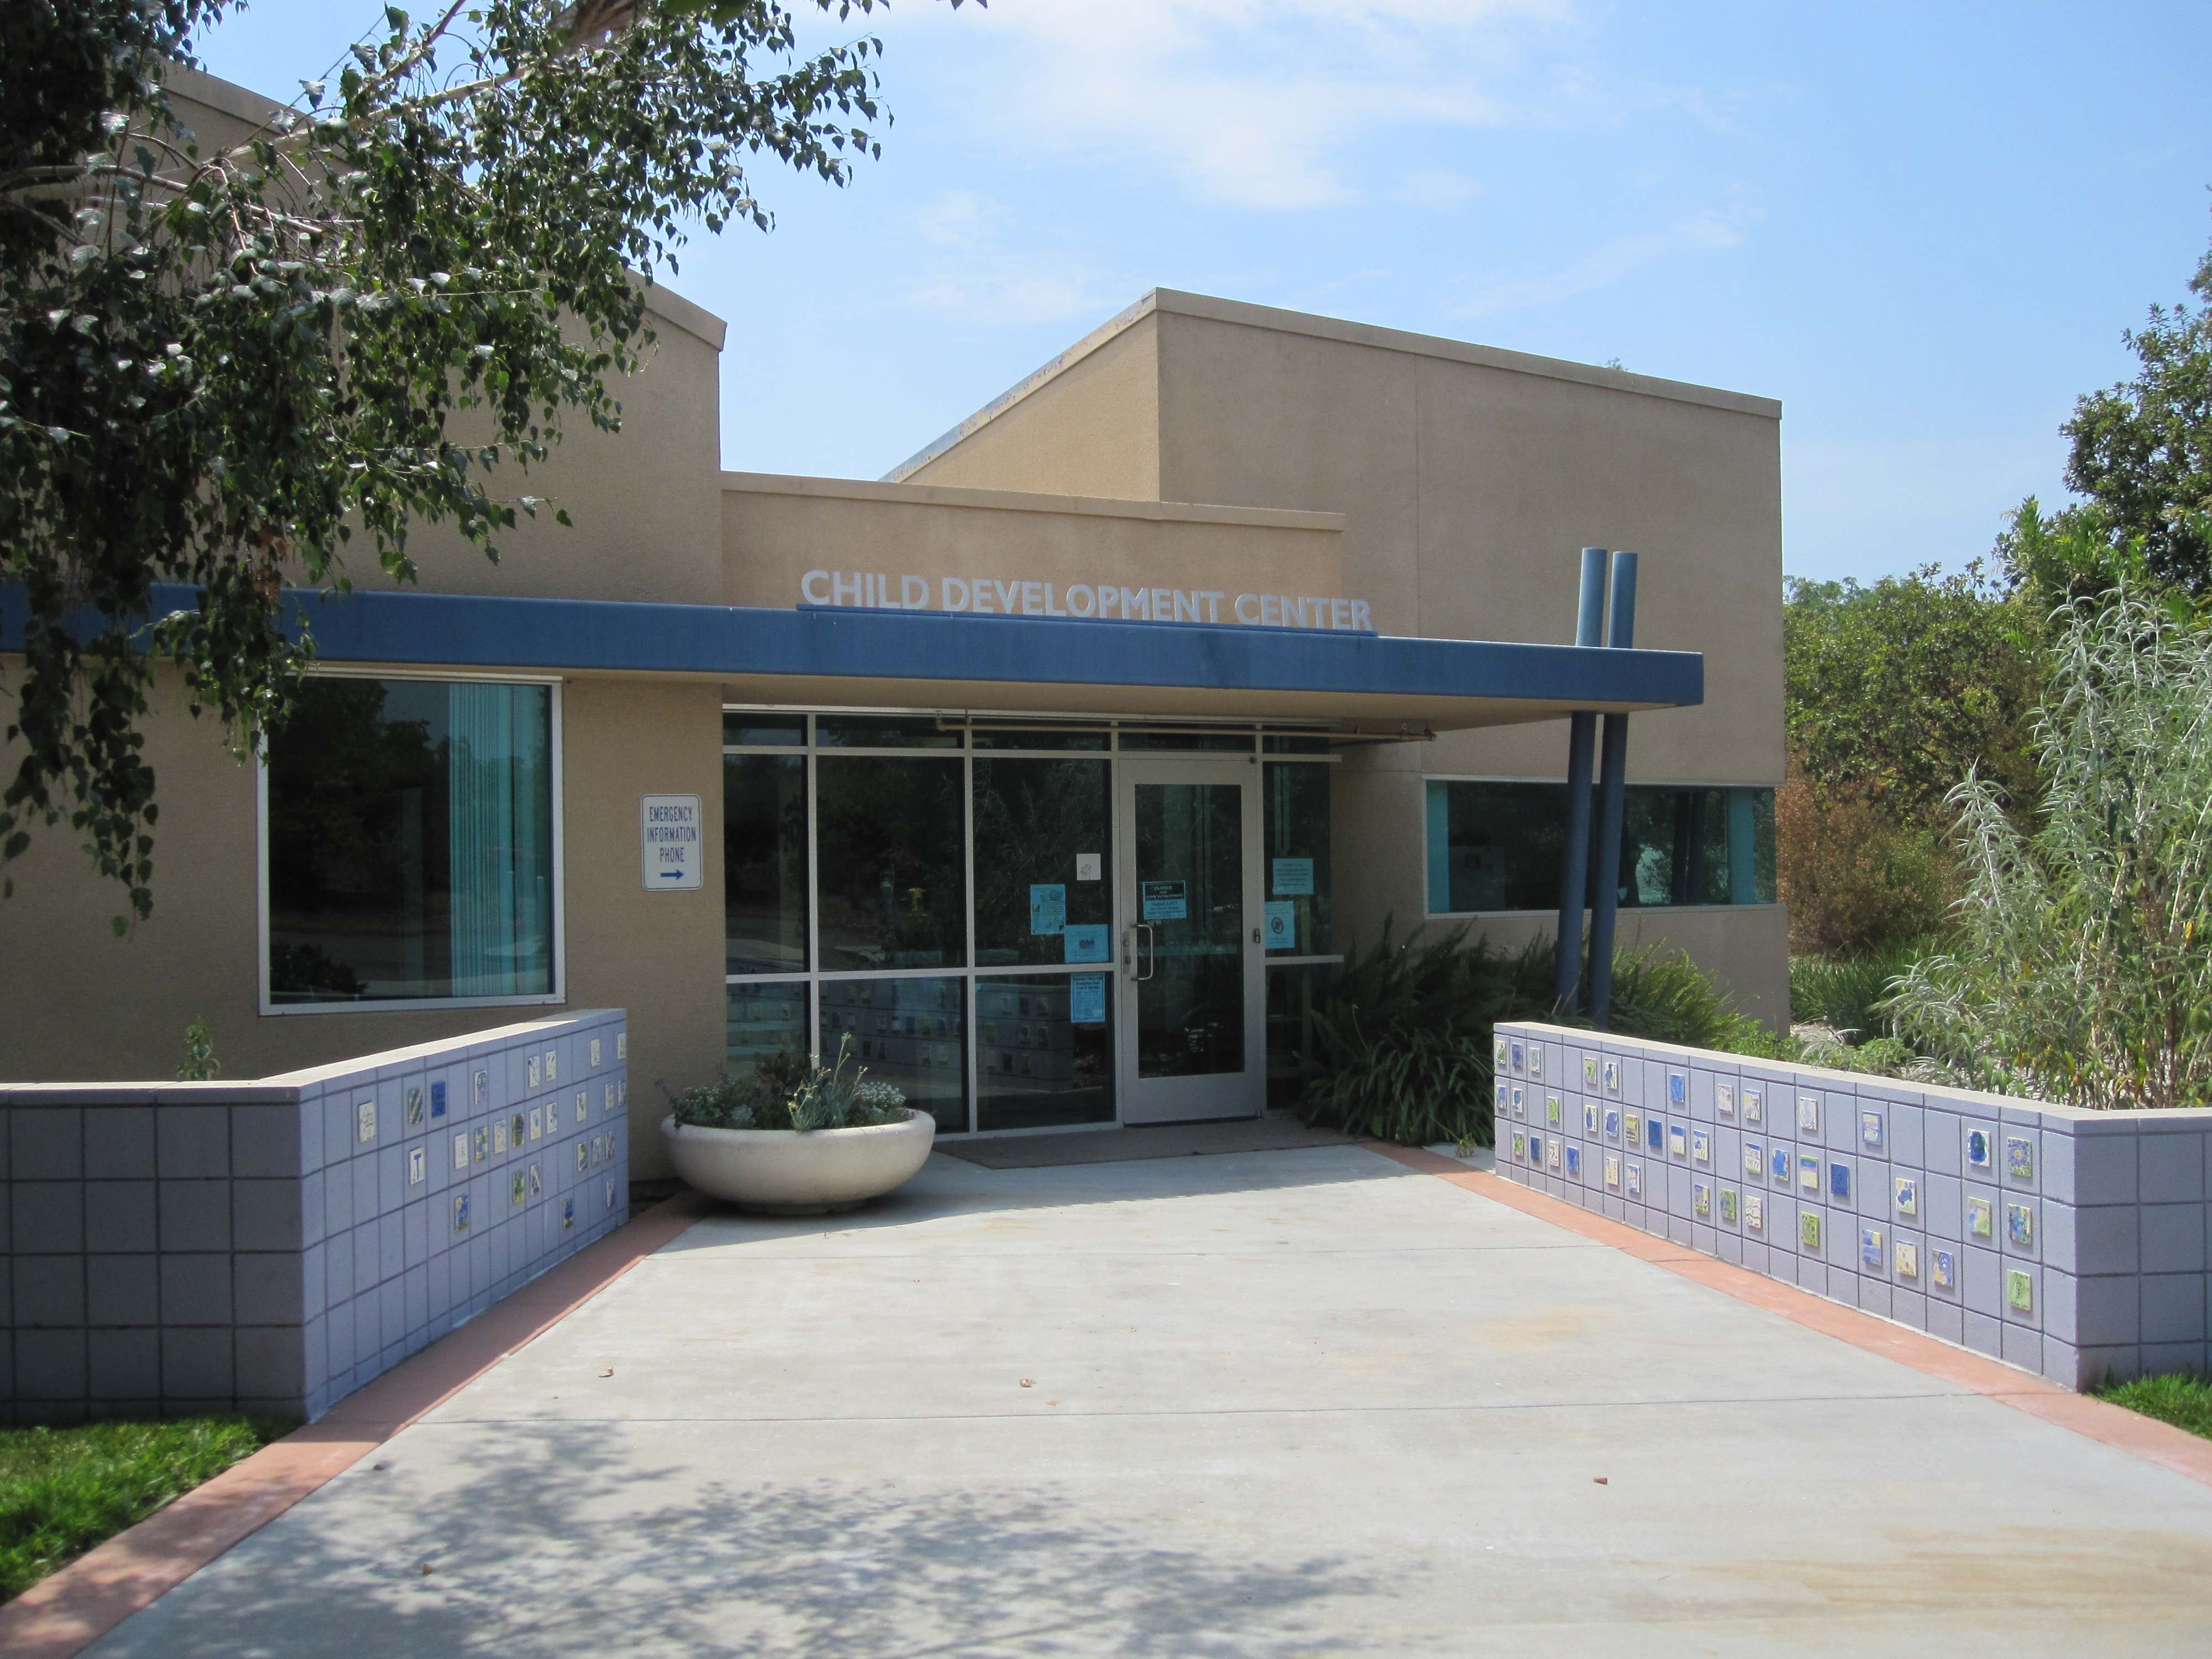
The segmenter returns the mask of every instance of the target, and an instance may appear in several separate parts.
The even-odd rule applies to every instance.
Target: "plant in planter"
[[[934,1139],[934,1119],[907,1107],[902,1092],[852,1064],[850,1036],[846,1036],[834,1066],[811,1066],[798,1056],[779,1055],[748,1076],[699,1086],[674,1097],[662,1131],[678,1175],[694,1188],[746,1209],[770,1214],[819,1214],[849,1210],[903,1183],[922,1167]]]

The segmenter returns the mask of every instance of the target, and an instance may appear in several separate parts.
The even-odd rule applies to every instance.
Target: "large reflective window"
[[[1242,790],[1232,784],[1137,784],[1133,791],[1140,963],[1137,1003],[1138,1075],[1146,1079],[1242,1072],[1244,1068],[1244,1006]]]
[[[763,1061],[781,1057],[804,1060],[809,1053],[805,981],[746,981],[726,987],[726,1071],[732,1077],[749,1075]]]
[[[802,755],[725,755],[723,781],[726,972],[733,975],[804,970],[806,962],[806,872],[805,760]]]
[[[270,738],[268,762],[269,995],[274,1004],[549,995],[555,990],[551,688],[542,685],[321,678],[303,685],[292,715]]]
[[[1320,763],[1269,763],[1264,765],[1263,884],[1265,890],[1263,935],[1267,951],[1287,955],[1322,955],[1331,952],[1329,810],[1332,768]]]
[[[1110,963],[1113,955],[1110,905],[1110,803],[1107,763],[1103,760],[1020,759],[979,757],[973,764],[976,957],[981,966]]]
[[[1042,1127],[1110,1121],[1115,1115],[1109,997],[1110,969],[1094,975],[979,976],[975,981],[977,1115],[981,1130]]]
[[[908,1105],[933,1115],[941,1133],[966,1131],[964,980],[957,977],[824,979],[817,986],[820,1002],[819,1052],[823,1064],[835,1064],[849,1036],[852,1057],[874,1077],[890,1082],[906,1095]]]
[[[1296,1106],[1303,1091],[1304,1076],[1298,1055],[1314,1052],[1314,1006],[1329,976],[1339,970],[1332,964],[1307,964],[1274,968],[1267,973],[1265,1026],[1267,1048],[1267,1100],[1270,1109]]]
[[[824,970],[963,966],[967,962],[963,763],[957,758],[823,755],[817,760],[817,792],[820,964]]]

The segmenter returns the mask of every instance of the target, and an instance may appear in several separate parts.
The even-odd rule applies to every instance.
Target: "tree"
[[[2122,551],[2133,544],[2150,577],[2177,585],[2201,598],[2212,592],[2212,249],[2208,249],[2188,284],[2200,305],[2152,306],[2148,325],[2124,337],[2142,366],[2134,380],[2079,398],[2074,416],[2061,429],[2072,441],[2065,482],[2098,509],[2069,526]]]
[[[241,757],[283,714],[313,645],[284,628],[286,586],[349,584],[340,555],[357,527],[391,578],[410,580],[410,524],[448,523],[495,561],[500,535],[541,503],[492,492],[495,468],[543,461],[568,422],[618,428],[614,379],[636,369],[651,344],[641,284],[676,266],[686,226],[771,222],[750,191],[745,164],[763,155],[842,185],[856,158],[878,155],[877,40],[801,55],[790,9],[772,0],[456,0],[425,23],[386,9],[381,38],[354,47],[335,83],[304,82],[300,100],[234,149],[205,151],[173,116],[160,80],[227,0],[16,0],[0,12],[0,594],[12,589],[9,647],[25,657],[6,737],[21,755],[0,797],[0,866],[65,816],[138,917],[150,914],[155,785],[139,732],[157,659],[179,665],[192,712],[214,709]],[[166,580],[198,588],[195,609],[150,617],[150,587]],[[813,0],[842,19],[879,0]]]

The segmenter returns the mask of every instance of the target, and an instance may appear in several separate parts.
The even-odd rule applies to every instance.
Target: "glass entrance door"
[[[1121,758],[1117,785],[1121,870],[1119,1071],[1122,1121],[1148,1123],[1256,1115],[1264,1106],[1263,967],[1258,868],[1258,768],[1252,760]]]

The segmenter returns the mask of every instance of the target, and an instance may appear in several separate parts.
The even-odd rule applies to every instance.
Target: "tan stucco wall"
[[[1779,904],[1621,909],[1615,938],[1619,951],[1632,951],[1651,946],[1686,952],[1741,1009],[1778,1032],[1789,1025],[1787,907]],[[1555,913],[1511,913],[1477,918],[1474,924],[1482,934],[1505,950],[1517,950],[1534,937],[1553,935],[1558,925]],[[1439,927],[1455,925],[1450,920],[1438,919]]]
[[[1001,491],[726,472],[721,502],[726,604],[787,609],[801,602],[801,580],[808,570],[867,571],[888,576],[894,598],[902,575],[917,575],[931,584],[927,609],[940,603],[942,578],[1050,580],[1063,595],[1071,584],[1163,585],[1225,591],[1222,616],[1240,592],[1265,592],[1332,597],[1340,594],[1340,515],[1180,507],[1152,501],[1115,501]]]
[[[170,1079],[183,1055],[185,1027],[197,1018],[209,1023],[225,1077],[254,1078],[532,1018],[532,1007],[269,1015],[259,1013],[255,775],[231,760],[211,720],[190,720],[168,672],[144,732],[158,780],[154,916],[118,939],[108,923],[122,908],[120,889],[98,881],[66,825],[41,834],[12,873],[15,896],[0,902],[0,1080]],[[720,860],[708,859],[705,887],[690,893],[647,893],[639,872],[639,796],[649,792],[701,794],[709,847],[720,846],[720,696],[713,685],[583,679],[562,688],[567,1006],[626,1006],[631,1036],[633,1169],[642,1176],[661,1170],[658,1081],[681,1089],[722,1069],[722,902]],[[0,677],[20,672],[20,659],[3,659]]]

